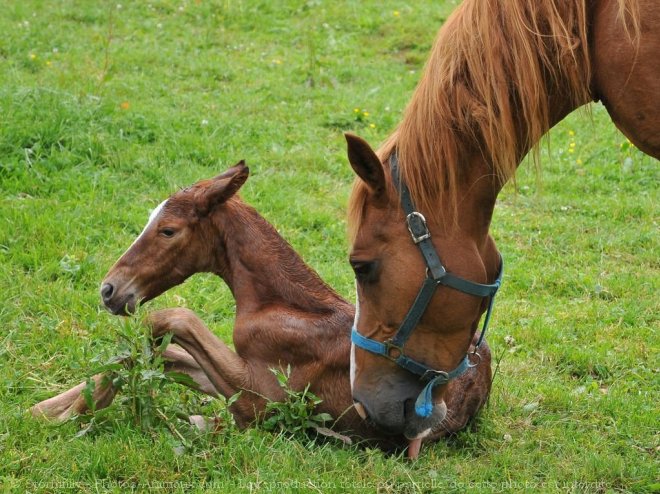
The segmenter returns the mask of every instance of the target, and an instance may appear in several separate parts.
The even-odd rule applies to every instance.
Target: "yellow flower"
[[[576,146],[575,142],[570,142],[569,145],[570,148],[574,148]]]
[[[572,130],[569,130],[568,132],[569,136],[574,136],[575,134],[576,133]]]
[[[120,104],[120,108],[123,110],[128,110],[130,107],[130,103],[128,101],[124,101]]]
[[[52,64],[53,63],[49,60],[47,61],[46,62],[46,66],[50,67]]]
[[[400,16],[400,12],[396,10],[394,12],[393,10],[393,15],[394,17],[398,17]]]
[[[368,126],[373,129],[377,126],[373,123],[372,123]]]
[[[30,53],[29,55],[29,59],[31,60],[35,60],[37,57],[37,55],[33,53]]]
[[[576,162],[576,164],[580,165],[582,164],[582,160],[581,159],[577,159]]]
[[[362,113],[364,117],[368,117],[370,115],[369,112],[365,111],[362,112],[364,113]]]
[[[358,108],[354,108],[354,113],[359,113],[360,111],[360,109]]]
[[[573,148],[569,148],[568,151],[570,153],[574,153],[575,150]]]

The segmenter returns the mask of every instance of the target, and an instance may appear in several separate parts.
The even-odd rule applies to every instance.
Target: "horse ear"
[[[381,161],[366,141],[356,135],[349,133],[345,133],[345,137],[347,142],[348,159],[354,171],[369,187],[374,194],[381,195],[385,189],[386,185],[384,171]]]
[[[223,173],[210,180],[210,184],[198,191],[195,197],[198,212],[203,215],[208,214],[214,207],[225,202],[235,195],[248,178],[249,170],[243,159]]]

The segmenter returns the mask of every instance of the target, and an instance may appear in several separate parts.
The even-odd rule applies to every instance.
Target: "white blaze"
[[[138,236],[129,247],[127,251],[131,249],[139,240],[144,234],[149,227],[155,220],[158,216],[164,207],[168,200],[162,202],[151,212],[147,223],[141,232]]]
[[[351,343],[350,362],[350,379],[351,391],[352,393],[354,388],[355,374],[355,344]],[[357,324],[359,317],[359,302],[357,290],[357,281],[356,283],[355,311],[354,322],[354,326],[357,331]]]

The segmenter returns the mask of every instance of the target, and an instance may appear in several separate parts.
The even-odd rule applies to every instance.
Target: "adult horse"
[[[407,443],[402,436],[385,434],[359,418],[352,404],[349,375],[350,329],[355,309],[319,278],[265,219],[235,194],[248,177],[248,168],[242,162],[215,178],[200,182],[175,194],[156,208],[143,232],[110,270],[102,283],[101,294],[105,306],[114,314],[133,312],[137,304],[147,302],[197,272],[214,272],[227,283],[236,301],[236,316],[233,335],[235,352],[216,337],[192,311],[180,308],[156,311],[147,317],[155,338],[172,331],[174,344],[166,348],[167,367],[191,376],[200,391],[229,398],[240,391],[241,395],[230,408],[239,426],[248,426],[264,414],[267,400],[282,401],[286,396],[271,369],[291,369],[288,385],[296,390],[309,389],[323,400],[318,409],[338,419],[335,426],[339,431],[351,433],[387,449],[404,447]],[[485,366],[465,375],[455,382],[455,401],[448,403],[450,413],[435,437],[459,430],[483,406],[490,388],[490,368]],[[82,383],[70,390],[34,406],[33,413],[61,420],[87,411],[88,405],[82,393],[87,383]],[[109,405],[117,392],[110,379],[96,375],[93,398],[96,410]],[[411,448],[408,455],[416,456],[419,448]]]
[[[393,432],[404,432],[413,444],[435,429],[443,419],[452,393],[451,380],[479,362],[479,348],[470,348],[481,317],[486,311],[482,332],[486,330],[494,296],[501,278],[502,262],[489,231],[494,205],[501,188],[514,174],[522,158],[535,146],[542,135],[574,109],[596,99],[603,102],[616,126],[641,150],[660,159],[660,4],[654,0],[465,0],[441,27],[420,82],[397,129],[376,153],[360,138],[347,134],[349,160],[357,176],[348,208],[352,247],[350,260],[357,277],[357,313],[354,326],[351,370],[353,398],[375,423]]]

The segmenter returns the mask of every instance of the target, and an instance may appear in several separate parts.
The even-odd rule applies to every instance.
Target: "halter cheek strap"
[[[496,279],[492,284],[482,284],[461,278],[448,272],[441,261],[430,238],[430,234],[424,216],[415,209],[407,186],[400,181],[396,154],[392,154],[390,161],[393,183],[400,192],[401,207],[406,215],[406,222],[413,241],[419,248],[427,267],[427,275],[412,305],[394,336],[383,343],[361,335],[354,324],[350,338],[355,345],[374,354],[386,357],[408,371],[419,376],[426,384],[416,400],[415,411],[419,417],[429,417],[433,410],[432,392],[434,387],[445,384],[465,373],[468,369],[477,366],[481,359],[478,350],[483,341],[489,324],[494,302],[494,298],[501,284],[503,269],[502,257]],[[439,284],[471,295],[489,299],[488,305],[481,332],[473,351],[466,354],[456,368],[450,371],[436,370],[405,355],[404,350],[405,344],[426,310]],[[472,364],[471,357],[478,359]]]

